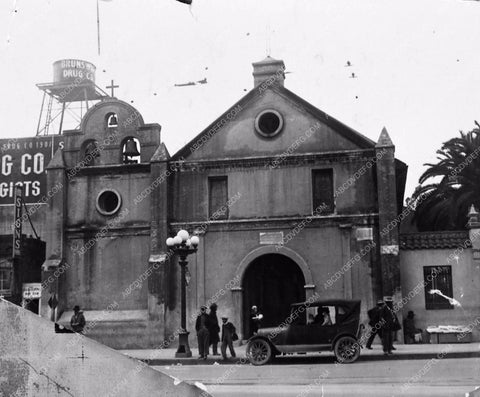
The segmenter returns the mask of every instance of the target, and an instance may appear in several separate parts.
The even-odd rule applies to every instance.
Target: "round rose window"
[[[97,198],[96,209],[103,215],[112,215],[116,213],[119,209],[121,205],[121,198],[118,192],[114,190],[104,190],[100,192]]]
[[[282,130],[283,126],[283,119],[280,113],[277,111],[269,109],[262,112],[256,117],[255,122],[255,129],[258,133],[264,137],[270,138],[278,134]]]

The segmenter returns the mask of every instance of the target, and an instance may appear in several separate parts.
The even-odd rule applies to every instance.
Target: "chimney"
[[[251,64],[253,65],[254,87],[259,87],[264,81],[269,86],[275,84],[279,85],[284,86],[285,75],[284,73],[285,69],[285,65],[283,60],[277,60],[268,56],[264,60]]]

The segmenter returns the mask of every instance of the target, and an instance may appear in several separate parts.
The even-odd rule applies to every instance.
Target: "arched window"
[[[117,114],[113,112],[110,112],[106,114],[105,119],[106,124],[106,128],[113,128],[118,127],[118,119]]]
[[[100,148],[96,140],[87,140],[83,145],[82,156],[82,160],[86,167],[87,166],[91,166],[95,165],[96,159],[101,156],[100,155]]]
[[[128,137],[123,140],[121,147],[122,162],[125,164],[131,164],[140,163],[140,158],[141,160],[140,153],[141,149],[140,142],[137,138],[132,137]]]

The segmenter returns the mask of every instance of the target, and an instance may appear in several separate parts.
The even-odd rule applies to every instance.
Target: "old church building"
[[[91,336],[113,347],[126,348],[157,346],[176,332],[180,324],[180,273],[176,258],[169,254],[164,240],[182,228],[201,237],[197,253],[188,257],[187,328],[192,332],[197,311],[201,305],[217,302],[220,316],[227,315],[236,326],[241,337],[249,337],[249,308],[256,304],[265,317],[261,326],[276,326],[288,316],[290,303],[302,301],[310,297],[362,299],[362,318],[377,299],[387,295],[401,300],[398,226],[395,220],[402,205],[407,166],[394,157],[394,146],[386,130],[378,131],[379,139],[374,142],[303,100],[284,86],[284,62],[269,57],[253,65],[253,89],[228,109],[172,157],[161,140],[161,127],[157,124],[146,124],[138,110],[116,98],[105,99],[87,111],[78,130],[63,131],[64,149],[56,152],[47,168],[47,189],[61,182],[64,188],[48,202],[46,254],[42,278],[45,291],[42,295],[41,314],[68,322],[74,305],[81,305],[91,325]],[[54,314],[51,307],[52,297],[59,301]]]

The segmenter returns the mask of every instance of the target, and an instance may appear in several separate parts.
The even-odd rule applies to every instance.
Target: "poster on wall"
[[[0,206],[14,205],[15,186],[22,186],[24,202],[28,204],[39,202],[46,193],[46,169],[53,155],[58,148],[63,149],[63,136],[59,135],[54,135],[50,136],[44,136],[25,138],[0,139]]]

